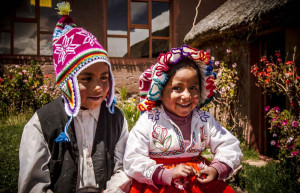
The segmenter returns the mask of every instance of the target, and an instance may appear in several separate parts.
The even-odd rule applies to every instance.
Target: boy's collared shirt
[[[100,108],[97,108],[93,110],[80,110],[78,114],[74,119],[74,123],[76,136],[78,145],[79,153],[78,173],[77,182],[77,189],[81,189],[85,187],[89,187],[89,192],[99,192],[99,186],[96,182],[96,179],[90,176],[95,176],[92,158],[92,149],[97,126],[98,118],[99,118]],[[95,190],[92,189],[95,188]]]

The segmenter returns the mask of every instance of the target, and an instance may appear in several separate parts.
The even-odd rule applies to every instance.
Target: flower
[[[215,65],[218,66],[220,64],[219,61],[215,61]]]
[[[271,106],[267,106],[266,108],[265,106],[265,111],[269,111],[270,107]]]
[[[293,64],[293,61],[288,61],[284,64],[289,65]]]
[[[275,108],[274,106],[275,113],[280,113],[280,109],[277,105]]]
[[[237,66],[237,64],[235,63],[231,65],[233,66],[231,67],[236,68]]]
[[[211,56],[211,60],[214,61],[215,59],[215,57]]]
[[[296,156],[299,152],[300,151],[294,151],[290,154],[292,154],[292,156]]]
[[[275,133],[274,132],[273,137],[277,137],[277,134]]]
[[[26,83],[28,81],[25,79],[24,78],[23,83]]]
[[[276,145],[276,141],[274,140],[272,140],[271,143],[272,146]]]
[[[284,120],[282,123],[282,125],[287,125],[287,120]]]
[[[294,138],[293,137],[289,137],[287,141],[287,143],[291,143],[292,142]]]
[[[231,50],[230,49],[226,49],[227,54],[228,53],[231,53]]]
[[[298,125],[296,120],[292,122],[292,127],[297,127]]]

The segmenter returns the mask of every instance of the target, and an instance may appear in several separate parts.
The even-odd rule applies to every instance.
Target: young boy
[[[115,107],[114,86],[114,81],[107,53],[92,34],[81,28],[77,28],[72,18],[68,15],[70,8],[68,3],[57,4],[63,16],[56,25],[53,36],[53,62],[56,73],[56,81],[64,96],[59,97],[36,112],[24,128],[19,150],[20,168],[18,187],[18,193],[39,192],[121,192],[126,191],[126,185],[130,185],[130,181],[123,171],[123,155],[128,135],[127,123],[121,111]]]

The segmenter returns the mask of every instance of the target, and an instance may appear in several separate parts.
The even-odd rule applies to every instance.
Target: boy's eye
[[[100,78],[100,79],[104,81],[109,79],[109,76],[104,76]]]
[[[91,77],[83,77],[79,79],[82,81],[83,81],[87,82],[91,80]]]

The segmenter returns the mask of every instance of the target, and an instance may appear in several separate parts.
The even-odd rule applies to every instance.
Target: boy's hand
[[[210,166],[206,167],[202,170],[201,169],[199,176],[195,179],[199,182],[202,183],[206,183],[216,180],[217,178],[218,173],[216,169],[212,167],[208,167]]]
[[[195,172],[193,168],[185,164],[180,164],[176,166],[173,171],[172,178],[172,179],[176,179],[182,177],[186,178],[186,177],[190,176],[194,176],[195,174]]]

